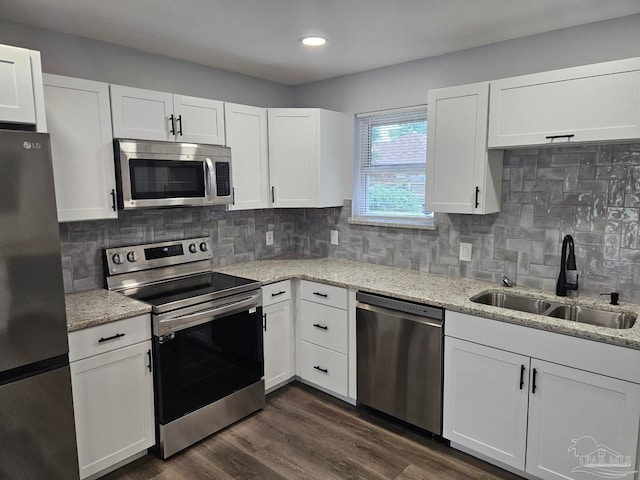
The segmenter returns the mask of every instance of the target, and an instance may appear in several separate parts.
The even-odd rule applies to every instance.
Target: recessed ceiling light
[[[301,41],[304,45],[309,46],[321,46],[325,44],[326,44],[326,39],[322,37],[315,36],[311,36],[309,37],[305,37],[301,39]]]

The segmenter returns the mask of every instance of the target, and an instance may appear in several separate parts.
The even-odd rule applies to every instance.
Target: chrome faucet
[[[569,290],[578,290],[578,275],[576,265],[573,239],[571,235],[566,235],[563,240],[562,246],[560,272],[559,273],[556,290],[556,295],[561,296],[567,296]]]

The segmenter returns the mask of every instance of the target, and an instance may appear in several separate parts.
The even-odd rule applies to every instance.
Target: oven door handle
[[[241,312],[252,307],[260,307],[261,291],[258,292],[228,303],[224,303],[213,308],[189,314],[158,321],[157,335],[161,336],[212,321],[218,318],[232,314]]]

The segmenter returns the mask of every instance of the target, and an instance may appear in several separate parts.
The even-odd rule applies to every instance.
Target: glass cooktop
[[[193,299],[196,304],[199,297],[206,297],[206,300],[217,298],[260,288],[261,282],[250,279],[215,272],[211,272],[168,281],[139,288],[136,292],[128,295],[156,307],[189,299]]]

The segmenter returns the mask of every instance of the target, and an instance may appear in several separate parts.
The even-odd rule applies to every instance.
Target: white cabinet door
[[[30,51],[26,49],[4,45],[0,45],[0,122],[14,123],[35,124],[36,120],[31,66]]]
[[[152,374],[149,367],[151,347],[151,341],[141,343],[71,363],[73,398],[81,478],[90,476],[151,447],[155,442],[155,431]]]
[[[491,82],[491,95],[488,145],[492,148],[505,148],[573,142],[595,142],[619,140],[636,140],[640,138],[640,58],[635,58],[515,77]]]
[[[268,113],[269,129],[269,157],[273,207],[317,207],[318,189],[318,132],[319,112],[315,109],[270,109]]]
[[[266,109],[262,108],[229,103],[225,103],[226,144],[231,148],[234,201],[230,208],[232,210],[242,210],[262,208],[268,208],[270,203],[268,159],[268,144],[267,113]]]
[[[60,222],[113,218],[117,218],[117,212],[115,208],[115,178],[108,84],[54,75],[44,75],[44,86],[47,124],[50,134],[58,216]]]
[[[536,375],[535,383],[531,380],[529,407],[529,425],[527,447],[526,471],[542,479],[583,479],[599,477],[614,478],[610,473],[618,473],[620,478],[635,470],[638,441],[638,429],[640,422],[640,385],[555,364],[534,359],[531,363],[531,376]],[[630,466],[616,466],[618,453],[623,461],[630,461]],[[592,464],[601,463],[599,467]]]
[[[278,385],[290,379],[292,375],[292,328],[291,301],[284,301],[264,307],[263,312],[265,316],[264,333],[264,364],[265,390],[269,390]]]
[[[529,357],[524,356],[445,336],[443,436],[451,441],[469,448],[520,470],[524,470],[525,460],[527,417]]]
[[[175,137],[177,141],[196,143],[214,144],[223,145],[225,142],[224,103],[220,101],[180,95],[173,95],[173,111],[176,124]]]
[[[175,137],[175,123],[173,115],[173,94],[116,85],[110,85],[113,129],[113,137],[118,138],[127,138],[149,140],[173,141]]]
[[[499,211],[502,177],[502,151],[487,152],[487,127],[489,92],[489,83],[481,83],[429,91],[428,95],[427,176],[425,197],[427,210],[436,212],[485,214]]]

